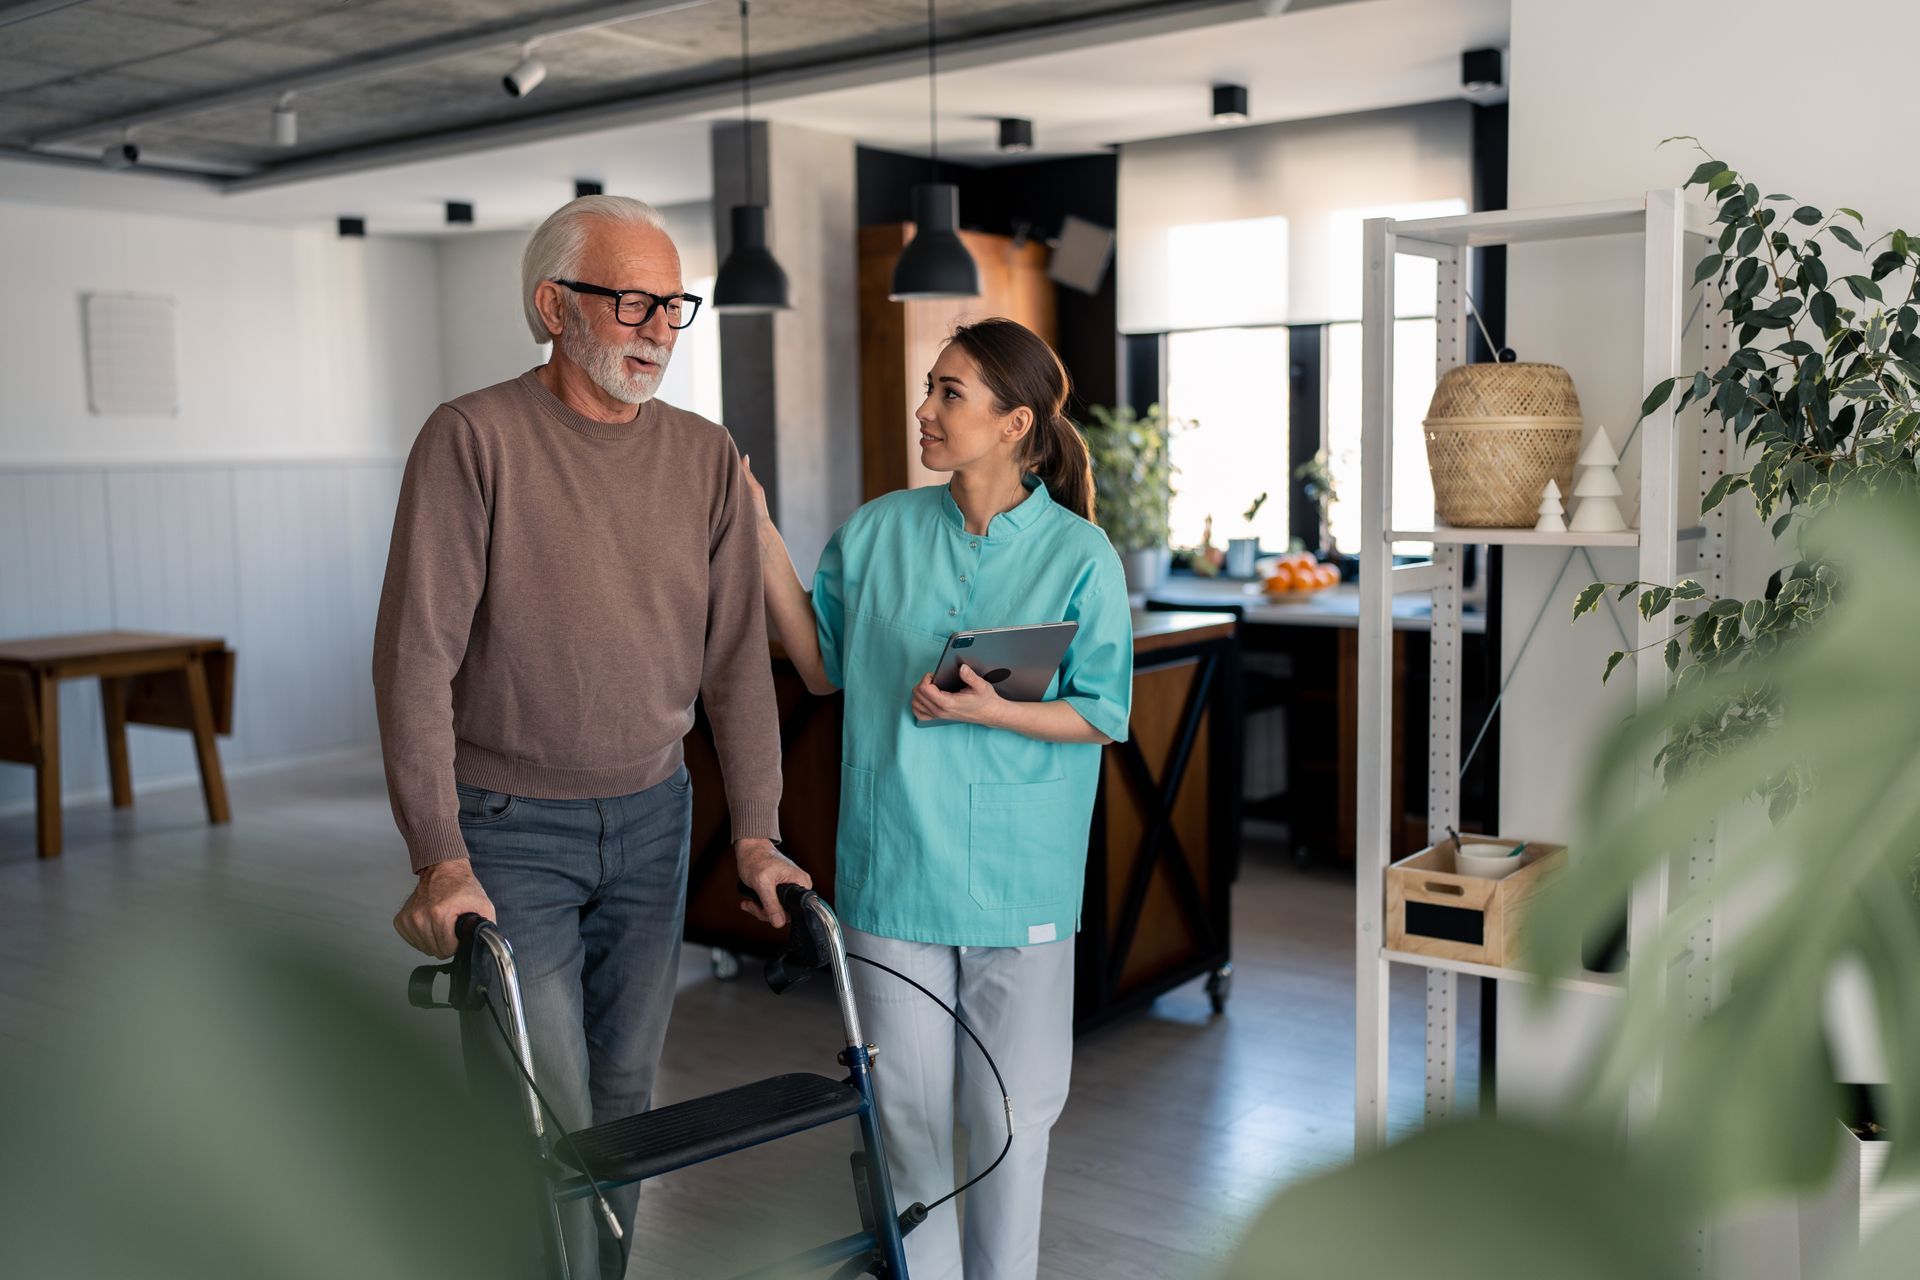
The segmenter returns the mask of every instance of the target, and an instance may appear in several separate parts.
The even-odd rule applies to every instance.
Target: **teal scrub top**
[[[1045,698],[1068,701],[1090,725],[1116,742],[1128,736],[1133,644],[1131,614],[1120,561],[1102,530],[1052,500],[1043,484],[1029,475],[1025,500],[992,520],[985,535],[971,534],[946,485],[893,492],[865,505],[834,535],[819,561],[812,597],[826,676],[845,693],[835,909],[849,925],[882,936],[940,945],[1018,946],[1065,939],[1079,928],[1091,816],[1102,758],[1100,745],[1044,742],[1007,730],[960,723],[919,724],[911,712],[912,689],[936,665],[953,631],[1073,620],[1079,627]]]

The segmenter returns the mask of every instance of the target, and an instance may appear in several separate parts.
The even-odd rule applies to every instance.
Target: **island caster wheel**
[[[740,957],[730,950],[720,947],[711,948],[710,961],[711,971],[714,978],[723,982],[731,982],[737,979],[741,973],[742,965]]]
[[[1223,1013],[1232,988],[1233,966],[1230,962],[1224,964],[1210,975],[1206,982],[1206,991],[1210,1000],[1213,1013],[1217,1015]]]

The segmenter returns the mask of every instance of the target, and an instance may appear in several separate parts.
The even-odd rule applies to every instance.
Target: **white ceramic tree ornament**
[[[1578,458],[1579,473],[1572,493],[1575,498],[1580,499],[1568,527],[1580,532],[1616,532],[1625,530],[1627,526],[1616,500],[1623,494],[1615,469],[1619,461],[1619,455],[1604,427],[1600,425]]]
[[[1542,499],[1538,508],[1539,518],[1535,526],[1536,531],[1545,532],[1564,532],[1567,527],[1563,518],[1564,508],[1561,493],[1555,480],[1549,478],[1544,489]]]

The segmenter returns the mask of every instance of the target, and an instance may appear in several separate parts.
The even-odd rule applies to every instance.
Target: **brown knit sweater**
[[[467,854],[457,821],[456,782],[534,798],[607,798],[647,789],[676,772],[698,694],[714,726],[735,838],[777,838],[780,755],[753,508],[736,449],[724,427],[655,400],[644,404],[631,424],[601,424],[567,407],[532,372],[441,405],[420,431],[405,469],[375,634],[373,675],[390,801],[414,869]]]

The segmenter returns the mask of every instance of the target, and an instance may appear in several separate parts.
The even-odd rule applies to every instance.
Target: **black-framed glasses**
[[[685,293],[663,296],[637,290],[616,290],[602,286],[555,278],[554,283],[577,293],[614,298],[615,319],[621,324],[635,328],[647,325],[657,312],[664,310],[669,328],[680,330],[691,324],[703,300],[700,296]]]

